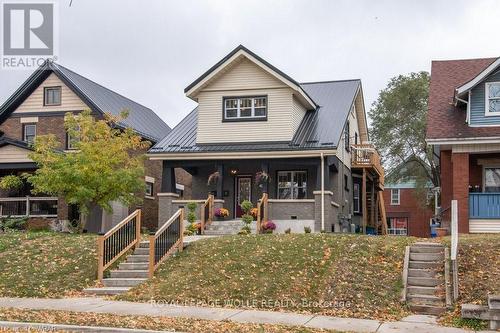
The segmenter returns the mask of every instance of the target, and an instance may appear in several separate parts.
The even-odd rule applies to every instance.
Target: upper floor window
[[[36,124],[23,124],[23,141],[24,141],[30,144],[33,144],[36,136]]]
[[[227,121],[256,120],[267,120],[267,96],[259,96],[257,97],[227,97],[223,99],[224,109],[224,120]]]
[[[44,106],[49,106],[60,105],[61,103],[61,87],[59,86],[57,87],[45,87],[44,90]]]
[[[400,189],[391,189],[391,205],[400,205]]]
[[[500,82],[494,82],[490,83],[485,83],[485,90],[486,103],[485,107],[486,111],[485,114],[488,115],[500,116]]]
[[[345,148],[348,152],[350,149],[350,124],[348,120],[346,123],[344,134],[344,142]]]

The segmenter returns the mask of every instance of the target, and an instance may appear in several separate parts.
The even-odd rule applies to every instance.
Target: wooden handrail
[[[267,211],[268,213],[268,193],[263,193],[262,197],[261,198],[257,204],[257,233],[260,233],[262,229],[262,224],[268,220]]]
[[[153,276],[154,272],[158,267],[171,253],[177,249],[181,252],[183,250],[184,214],[184,209],[181,208],[161,227],[153,234],[149,235],[149,265],[148,274],[150,278]],[[176,221],[178,221],[179,225],[174,225]],[[172,240],[171,235],[177,238]],[[169,232],[171,226],[173,230]]]
[[[98,242],[98,280],[101,281],[103,280],[104,271],[129,250],[140,242],[141,222],[141,210],[137,209],[114,227],[104,234],[99,235],[97,242]]]
[[[201,218],[200,219],[200,228],[201,234],[204,234],[205,228],[212,223],[213,212],[214,206],[214,197],[211,193],[206,200],[205,200],[201,206],[200,211]]]

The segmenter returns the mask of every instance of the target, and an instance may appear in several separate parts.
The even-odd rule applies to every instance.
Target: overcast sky
[[[500,1],[441,1],[429,0],[407,1],[353,1],[286,0],[244,1],[231,0],[223,1],[175,1],[73,0],[72,7],[67,0],[60,2],[60,63],[65,66],[156,111],[173,128],[196,104],[184,96],[183,89],[240,43],[244,45],[295,79],[300,82],[361,78],[367,110],[390,78],[399,74],[430,69],[431,60],[489,57],[500,56],[500,44],[498,40]],[[0,98],[2,102],[17,88],[30,73],[25,71],[0,71]]]

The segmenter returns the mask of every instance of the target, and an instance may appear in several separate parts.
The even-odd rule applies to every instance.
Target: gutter
[[[320,153],[321,165],[321,231],[325,231],[325,214],[324,195],[324,153],[322,152]]]

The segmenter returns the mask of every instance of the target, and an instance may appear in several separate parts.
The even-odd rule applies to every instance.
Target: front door
[[[235,207],[236,217],[241,217],[243,214],[240,204],[244,201],[247,200],[251,201],[252,177],[250,176],[237,176],[236,178]]]

